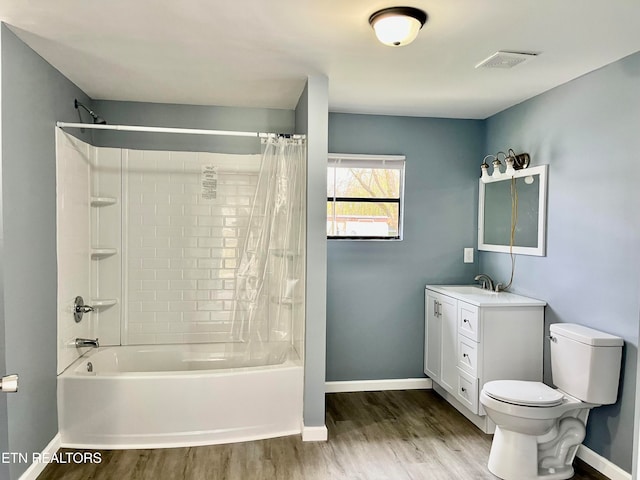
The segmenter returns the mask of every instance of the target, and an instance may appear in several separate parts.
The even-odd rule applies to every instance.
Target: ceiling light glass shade
[[[371,15],[369,22],[373,28],[378,39],[382,43],[389,46],[404,46],[414,41],[427,18],[426,13],[421,10],[410,7],[393,7],[378,11]]]

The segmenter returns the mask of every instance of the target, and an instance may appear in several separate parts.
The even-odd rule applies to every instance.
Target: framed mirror
[[[512,182],[512,176],[489,180],[486,184],[480,180],[479,185],[478,235],[478,250],[530,255],[545,256],[547,181],[547,164],[515,171]],[[514,213],[515,227],[512,234],[512,202],[515,208]]]

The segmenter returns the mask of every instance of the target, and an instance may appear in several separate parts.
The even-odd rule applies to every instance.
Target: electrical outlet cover
[[[473,263],[474,261],[473,256],[474,258],[474,249],[472,248],[464,248],[464,263]]]

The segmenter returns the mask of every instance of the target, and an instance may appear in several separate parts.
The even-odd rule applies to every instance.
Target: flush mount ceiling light
[[[423,11],[419,9],[411,7],[392,7],[380,10],[372,14],[369,19],[370,24],[374,30],[377,37],[380,42],[386,45],[395,47],[409,45],[417,36],[419,31],[427,20],[427,14]]]

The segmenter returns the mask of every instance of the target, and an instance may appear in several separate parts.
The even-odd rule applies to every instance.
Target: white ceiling
[[[640,0],[410,0],[397,3],[424,9],[430,17],[414,43],[404,48],[391,48],[378,43],[367,21],[372,12],[395,4],[388,0],[29,0],[0,0],[0,17],[20,38],[94,99],[121,100],[183,104],[294,108],[308,75],[325,74],[329,78],[330,111],[481,119],[563,83],[640,50]],[[540,52],[538,57],[510,69],[474,69],[475,65],[498,50]]]

